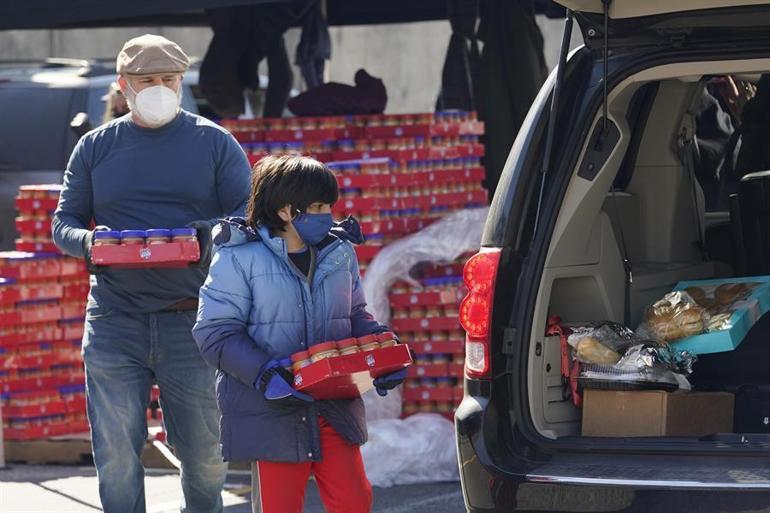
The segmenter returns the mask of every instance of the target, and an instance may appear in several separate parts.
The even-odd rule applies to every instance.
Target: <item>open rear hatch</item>
[[[609,484],[659,487],[770,489],[770,477],[758,455],[770,450],[767,436],[729,433],[708,436],[629,438],[614,436],[606,438],[551,434],[533,423],[529,404],[536,402],[527,392],[534,389],[531,373],[538,362],[542,363],[541,381],[542,403],[564,404],[565,387],[558,366],[563,352],[554,336],[550,342],[543,332],[551,300],[532,299],[534,289],[550,297],[554,283],[562,279],[565,300],[578,303],[592,291],[587,285],[612,281],[616,292],[601,299],[604,318],[623,321],[623,271],[614,226],[616,203],[630,204],[633,197],[625,201],[607,198],[610,209],[602,211],[605,194],[612,186],[617,167],[601,184],[604,188],[591,196],[595,206],[588,208],[578,202],[565,209],[563,195],[575,174],[592,182],[602,172],[617,144],[628,145],[629,127],[616,124],[620,119],[618,110],[608,111],[608,86],[614,89],[622,80],[647,69],[683,61],[682,75],[670,75],[672,94],[685,89],[677,83],[695,82],[712,71],[702,64],[717,60],[768,58],[770,37],[770,1],[708,0],[693,1],[585,0],[557,0],[567,8],[567,34],[574,18],[579,22],[589,50],[578,50],[577,58],[592,61],[581,70],[572,69],[583,64],[566,61],[568,37],[565,41],[551,99],[546,137],[522,152],[514,169],[538,175],[536,181],[517,177],[515,183],[537,188],[530,194],[536,204],[533,234],[521,230],[497,241],[494,235],[485,236],[485,246],[513,246],[532,236],[531,248],[521,251],[521,260],[510,259],[522,268],[513,277],[517,282],[508,325],[501,329],[502,353],[509,355],[506,373],[510,375],[510,391],[515,408],[510,412],[515,435],[523,435],[543,458],[533,457],[527,477],[530,481],[587,484]],[[570,211],[575,218],[587,212],[597,217],[596,229],[566,247],[577,248],[584,260],[552,259],[555,249],[548,249],[557,230],[569,233],[572,226],[556,217]],[[675,282],[722,275],[707,261],[693,257],[690,269],[708,269],[681,279],[677,260],[658,259],[655,264],[667,263],[672,267],[647,273],[654,276],[675,275]],[[606,248],[615,263],[594,283],[572,274],[580,266],[589,267],[604,256]],[[548,411],[541,414],[546,423],[568,422],[580,426],[579,410],[553,409],[554,421],[548,419]],[[606,151],[594,151],[590,179],[575,171],[589,160],[590,150],[606,143]],[[508,200],[497,196],[493,214]],[[575,137],[564,132],[581,133],[577,148],[572,147]],[[676,137],[656,147],[663,153]],[[576,311],[590,312],[590,305],[580,304]],[[691,199],[688,187],[677,197]],[[542,163],[526,151],[542,153]],[[599,321],[603,318],[586,315],[583,321]],[[548,285],[537,284],[551,271]],[[512,366],[528,370],[518,377]],[[596,102],[603,86],[603,107]],[[648,196],[655,196],[655,187],[647,187]],[[584,183],[577,188],[579,192],[593,186]],[[691,62],[702,65],[694,72],[689,66]],[[514,435],[512,446],[524,440]],[[491,216],[487,226],[488,233],[495,220]],[[637,268],[643,283],[642,261]],[[567,98],[560,109],[559,94]],[[521,206],[505,205],[514,210]]]
[[[591,48],[602,48],[605,29],[605,14],[609,47],[635,46],[669,44],[681,45],[689,41],[710,41],[718,45],[720,41],[759,37],[767,33],[767,28],[770,23],[770,1],[755,0],[644,0],[555,0],[573,11],[582,31],[587,46]]]

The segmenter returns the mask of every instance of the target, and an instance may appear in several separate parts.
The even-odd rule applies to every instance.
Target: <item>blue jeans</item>
[[[228,466],[223,462],[219,442],[218,414],[215,397],[215,371],[206,365],[191,334],[196,315],[194,311],[131,314],[113,310],[89,301],[83,347],[89,420],[92,432],[93,455],[98,477],[100,497],[105,513],[145,513],[144,474],[141,456],[147,436],[147,420],[146,415],[153,378],[161,390],[160,401],[169,442],[182,464],[181,481],[184,494],[181,511],[185,513],[220,513],[223,509],[221,495]]]

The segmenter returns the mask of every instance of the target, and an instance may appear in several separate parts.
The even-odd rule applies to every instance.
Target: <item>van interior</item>
[[[545,336],[549,316],[558,316],[564,326],[577,326],[604,320],[625,323],[634,331],[644,319],[646,309],[683,281],[770,274],[770,262],[757,261],[770,237],[770,218],[755,220],[754,235],[741,241],[740,198],[734,199],[743,175],[770,169],[770,160],[763,166],[761,155],[764,142],[757,138],[764,118],[770,120],[770,75],[762,74],[770,65],[768,61],[717,62],[662,66],[631,76],[609,92],[608,116],[619,132],[617,145],[592,178],[585,179],[580,171],[592,137],[588,137],[562,202],[548,250],[537,299],[528,360],[529,404],[533,423],[543,437],[565,441],[583,435],[583,412],[574,404],[561,373],[560,336]],[[767,315],[759,319],[737,350],[700,355],[689,378],[693,391],[726,391],[738,399],[747,386],[766,394],[770,387],[770,322]],[[744,426],[736,417],[732,433],[713,433],[693,438],[703,444],[761,429]],[[628,261],[632,278],[628,284],[624,260]],[[596,128],[602,123],[600,111],[595,120]],[[763,130],[770,135],[770,123]]]

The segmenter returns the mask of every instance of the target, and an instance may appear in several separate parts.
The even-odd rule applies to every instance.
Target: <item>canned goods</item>
[[[94,239],[93,244],[96,246],[112,245],[116,245],[120,244],[120,232],[116,231],[95,231],[94,234]]]
[[[339,356],[340,354],[334,341],[330,341],[314,345],[309,348],[309,353],[311,362],[316,362],[328,358]]]
[[[165,229],[152,229],[146,231],[147,243],[151,245],[158,244],[163,244],[171,241],[172,234],[171,230]]]
[[[292,363],[292,369],[295,373],[301,369],[308,366],[312,363],[309,352],[307,351],[301,351],[291,355],[290,359]]]
[[[358,339],[360,350],[363,352],[371,351],[375,349],[379,349],[380,345],[376,335],[367,335]]]
[[[124,230],[120,232],[120,239],[122,245],[140,245],[144,244],[146,236],[146,232],[142,230]]]
[[[335,342],[340,356],[343,356],[351,354],[359,353],[361,350],[358,344],[358,340],[355,338],[349,338]]]
[[[171,234],[173,242],[197,242],[197,232],[195,228],[179,228],[171,230]]]

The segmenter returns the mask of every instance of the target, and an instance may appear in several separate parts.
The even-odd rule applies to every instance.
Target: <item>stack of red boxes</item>
[[[88,276],[84,265],[80,260],[56,254],[13,252],[0,252],[0,353],[0,391],[3,403],[2,409],[5,440],[24,440],[87,431],[83,369],[80,351],[83,328],[84,305],[88,292]]]
[[[382,246],[397,238],[416,232],[452,211],[487,204],[487,193],[480,185],[485,176],[479,160],[483,155],[483,146],[477,141],[484,128],[473,112],[450,111],[436,113],[309,118],[263,119],[242,121],[230,120],[222,122],[242,144],[253,162],[268,154],[296,153],[309,155],[327,163],[338,175],[341,199],[334,207],[337,215],[353,214],[360,222],[368,240],[367,244],[356,248],[363,272]]]
[[[88,273],[80,260],[61,255],[51,239],[51,218],[57,205],[61,189],[61,185],[35,185],[21,187],[15,202],[19,213],[15,223],[21,237],[16,241],[17,252],[0,252],[0,398],[3,402],[3,432],[5,440],[29,440],[88,431],[83,366],[81,352],[86,297],[89,291]],[[161,424],[162,416],[158,403],[159,389],[153,386],[148,417],[151,426]],[[166,437],[161,430],[155,437],[162,440]]]
[[[56,208],[61,190],[61,185],[32,185],[20,187],[16,200],[16,206],[18,213],[16,220],[16,228],[20,236],[15,243],[17,251],[34,252],[59,253],[51,237],[51,217]]]
[[[465,339],[465,334],[459,322],[459,304],[466,292],[462,279],[462,263],[466,258],[461,258],[458,262],[447,265],[424,265],[415,271],[421,276],[419,288],[403,282],[396,283],[392,288],[390,297],[391,311],[391,327],[398,332],[401,341],[408,344],[415,353],[415,364],[410,368],[403,392],[403,416],[419,412],[441,413],[451,419],[456,406],[462,398]]]

